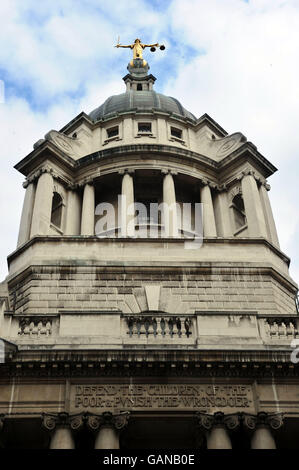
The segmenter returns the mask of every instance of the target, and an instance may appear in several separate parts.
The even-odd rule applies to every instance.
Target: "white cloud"
[[[272,189],[270,196],[281,242],[282,249],[295,260],[297,256],[295,238],[299,243],[299,212],[297,208],[298,187],[295,175],[299,173],[299,164],[297,158],[297,150],[299,146],[298,115],[299,89],[298,85],[299,63],[296,59],[298,54],[299,32],[299,3],[294,1],[270,1],[255,0],[248,3],[237,0],[187,0],[183,2],[175,0],[170,9],[172,27],[176,32],[177,40],[205,52],[179,68],[177,76],[171,79],[166,87],[166,92],[181,99],[185,107],[198,116],[206,112],[230,132],[241,131],[258,146],[259,150],[281,171],[270,179]],[[298,269],[296,265],[291,271],[298,280]]]

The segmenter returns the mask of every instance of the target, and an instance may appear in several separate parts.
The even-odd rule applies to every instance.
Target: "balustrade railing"
[[[131,316],[126,318],[127,326],[127,334],[131,337],[151,337],[184,338],[182,337],[189,338],[193,333],[193,318],[188,316],[160,316]]]

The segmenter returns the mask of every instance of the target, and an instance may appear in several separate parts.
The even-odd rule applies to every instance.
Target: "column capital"
[[[279,429],[283,424],[283,413],[274,413],[260,412],[256,415],[254,415],[245,413],[244,412],[242,416],[245,427],[250,430],[254,430],[259,427],[263,426],[267,426],[274,430]]]
[[[129,412],[124,412],[114,416],[111,412],[105,412],[100,415],[91,414],[87,416],[87,426],[93,431],[99,430],[102,426],[106,426],[111,427],[119,431],[125,427],[128,423],[129,418],[130,414]]]
[[[249,168],[245,168],[245,169],[241,171],[241,173],[242,177],[250,175],[253,176],[255,176],[255,174],[254,170],[253,170]]]
[[[44,413],[42,415],[42,423],[43,427],[49,431],[54,431],[57,426],[69,426],[73,430],[78,430],[83,424],[85,420],[84,414],[70,415],[65,412],[61,412],[56,414]]]
[[[118,170],[118,174],[123,175],[127,174],[132,175],[135,173],[135,168],[126,168]]]
[[[200,182],[203,187],[207,186],[211,189],[217,189],[220,187],[217,184],[205,178],[199,178],[199,180]]]
[[[223,427],[229,430],[234,430],[239,426],[240,422],[240,414],[238,413],[225,415],[223,412],[215,412],[213,415],[200,412],[195,414],[198,420],[198,425],[204,429],[208,431],[215,427]]]
[[[228,190],[228,188],[226,184],[224,182],[223,184],[217,185],[216,186],[217,191],[219,192],[223,192],[223,191],[227,192]]]
[[[172,175],[173,176],[178,174],[178,172],[174,170],[170,169],[161,169],[161,174],[165,176],[168,174]]]

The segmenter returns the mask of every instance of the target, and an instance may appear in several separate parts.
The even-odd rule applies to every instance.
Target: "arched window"
[[[236,194],[232,200],[232,205],[234,216],[235,226],[236,230],[237,230],[244,226],[247,222],[245,213],[245,209],[243,199],[240,193]]]
[[[59,193],[55,192],[53,194],[52,202],[51,219],[51,223],[57,227],[57,228],[61,228],[62,218],[62,214],[63,202],[62,198]]]

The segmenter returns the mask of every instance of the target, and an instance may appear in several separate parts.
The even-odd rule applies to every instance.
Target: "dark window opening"
[[[138,123],[138,132],[149,133],[151,133],[151,123]]]
[[[142,84],[137,84],[137,91],[142,91]]]
[[[107,129],[107,137],[110,138],[114,137],[119,135],[119,128],[120,127],[117,126]]]
[[[62,212],[63,204],[62,197],[56,192],[54,192],[53,195],[52,202],[51,219],[51,223],[60,229],[61,225],[62,217]]]
[[[242,227],[246,224],[246,220],[245,209],[243,200],[242,195],[238,194],[233,198],[232,202],[232,206],[234,213],[234,217],[236,229],[238,229]]]
[[[182,130],[179,129],[174,127],[171,127],[171,135],[179,139],[182,139]]]

